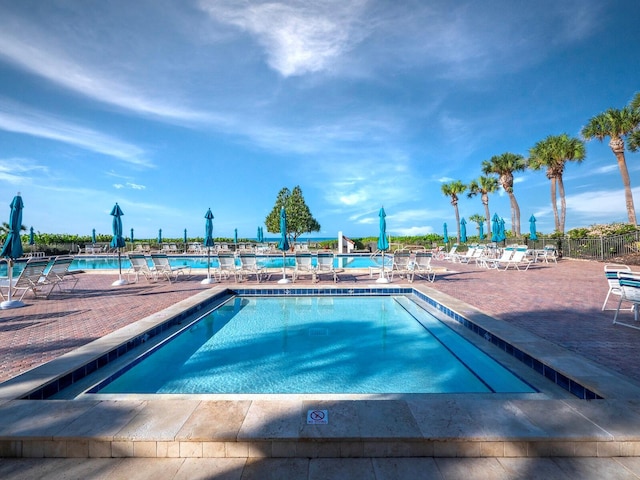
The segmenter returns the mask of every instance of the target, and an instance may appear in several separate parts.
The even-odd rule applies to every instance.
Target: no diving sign
[[[307,417],[307,424],[328,424],[328,410],[308,410]]]

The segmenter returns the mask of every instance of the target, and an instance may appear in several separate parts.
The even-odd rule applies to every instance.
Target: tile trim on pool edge
[[[103,354],[94,360],[20,397],[20,399],[46,399],[52,396],[112,361],[127,353],[153,337],[180,323],[193,315],[217,302],[221,302],[231,295],[248,296],[337,296],[372,295],[413,295],[483,338],[576,397],[587,400],[604,398],[595,392],[540,361],[501,338],[476,324],[454,310],[444,305],[413,287],[319,288],[228,288],[189,308]]]

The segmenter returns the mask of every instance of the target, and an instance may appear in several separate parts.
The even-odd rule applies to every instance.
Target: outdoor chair
[[[43,277],[39,280],[41,285],[50,287],[45,297],[47,299],[56,287],[62,292],[64,291],[61,285],[69,285],[68,292],[71,292],[77,284],[79,279],[76,275],[82,271],[68,271],[74,259],[74,256],[57,256],[53,261]]]
[[[434,270],[431,266],[432,254],[427,252],[416,252],[415,256],[414,267],[414,275],[420,277],[429,281],[430,282],[434,282],[436,275]]]
[[[141,274],[145,279],[150,282],[158,280],[158,272],[153,268],[149,267],[146,256],[142,254],[129,253],[128,256],[131,266],[127,272],[128,279],[129,283],[137,283]],[[165,278],[170,280],[165,274]]]
[[[299,251],[294,254],[294,268],[292,278],[294,283],[300,276],[305,275],[309,275],[314,283],[316,280],[316,268],[312,264],[312,257],[311,253],[306,253]]]
[[[236,283],[241,279],[240,268],[236,265],[235,260],[235,255],[232,253],[219,253],[217,256],[219,264],[217,271],[217,274],[221,280],[223,276],[227,280],[232,274]]]
[[[391,271],[391,277],[390,279],[392,282],[394,277],[397,273],[401,278],[406,277],[407,281],[411,283],[413,280],[414,274],[413,263],[411,260],[411,256],[409,252],[402,251],[398,251],[393,254],[393,263]]]
[[[618,324],[636,329],[640,329],[640,325],[638,323],[638,308],[640,304],[640,272],[624,271],[618,271],[617,273],[621,292],[613,322],[613,324]],[[621,307],[623,301],[631,303],[634,314],[634,324],[618,321],[618,317]]]
[[[481,253],[480,249],[476,246],[469,246],[467,251],[463,254],[454,253],[454,257],[455,257],[453,261],[456,261],[460,263],[470,264],[471,260],[475,260]]]
[[[257,260],[256,253],[244,252],[239,254],[240,264],[239,273],[241,277],[246,275],[248,277],[251,275],[255,275],[257,281],[259,284],[264,273],[264,268],[257,264]]]
[[[160,253],[152,253],[151,257],[156,274],[164,276],[170,281],[172,277],[176,282],[180,275],[185,276],[190,276],[191,272],[191,266],[181,266],[175,267],[171,265],[166,254]]]
[[[490,258],[486,258],[482,259],[482,265],[487,268],[492,269],[498,269],[502,265],[508,265],[508,263],[511,259],[514,253],[514,249],[510,247],[506,247],[503,251],[500,257],[492,259]]]
[[[557,264],[557,260],[558,256],[556,248],[554,245],[545,245],[541,256],[537,256],[543,261],[547,263],[553,262]]]
[[[21,301],[28,291],[32,291],[35,297],[38,297],[38,290],[44,286],[43,280],[44,276],[44,272],[49,263],[49,259],[31,259],[27,261],[16,260],[15,264],[18,265],[24,263],[24,267],[18,276],[11,279],[11,284],[7,278],[0,281],[0,295],[5,301],[8,297],[9,289],[16,293],[21,290],[20,296],[17,300]],[[2,291],[6,287],[6,296]]]
[[[621,296],[622,292],[619,281],[618,272],[630,272],[631,268],[627,265],[611,264],[605,264],[604,269],[605,277],[607,281],[609,288],[602,306],[602,311],[609,310],[616,310],[616,308],[606,308],[606,306],[611,294]],[[633,306],[628,309],[631,310]]]
[[[319,281],[322,275],[327,274],[332,276],[335,284],[338,280],[337,272],[334,266],[334,257],[333,253],[318,252],[317,257],[317,261],[316,274]]]

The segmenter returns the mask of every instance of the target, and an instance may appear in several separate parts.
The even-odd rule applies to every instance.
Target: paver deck
[[[401,419],[394,425],[376,423],[345,436],[338,429],[333,435],[336,444],[300,443],[300,437],[305,437],[299,416],[308,405],[303,402],[232,402],[235,409],[247,407],[238,424],[231,423],[227,438],[200,438],[182,430],[189,425],[194,429],[208,418],[228,418],[219,401],[176,400],[184,417],[167,426],[156,422],[167,413],[167,400],[130,402],[78,401],[41,402],[36,416],[30,402],[17,400],[0,403],[3,415],[0,436],[5,439],[21,432],[29,438],[21,446],[21,456],[141,457],[219,457],[215,469],[230,465],[225,478],[267,478],[251,475],[263,465],[282,465],[301,474],[290,478],[333,478],[316,472],[332,470],[330,457],[357,457],[348,465],[363,478],[403,478],[383,472],[436,468],[440,478],[457,478],[453,472],[482,463],[485,472],[498,472],[488,478],[514,478],[509,472],[527,472],[529,467],[555,472],[545,478],[553,478],[585,468],[595,472],[600,468],[621,475],[607,478],[640,478],[637,456],[640,449],[640,406],[635,399],[606,400],[599,404],[577,400],[496,400],[445,397],[427,400],[386,401],[387,420]],[[418,280],[413,284],[432,288],[463,301],[497,319],[522,328],[600,365],[628,377],[634,385],[640,380],[640,360],[636,354],[640,331],[611,324],[613,312],[599,310],[608,289],[600,262],[564,260],[556,265],[537,265],[526,271],[484,271],[472,265],[437,263],[446,269],[433,284]],[[201,275],[169,284],[164,282],[113,287],[114,274],[83,274],[73,294],[53,294],[49,300],[26,298],[27,306],[20,309],[0,311],[0,381],[7,380],[211,287],[200,285]],[[182,468],[199,469],[210,459],[166,458],[153,466],[171,465],[163,478],[178,478]],[[383,404],[337,402],[332,405],[361,422],[368,418],[367,408]],[[448,458],[383,459],[397,455],[398,442],[415,449],[416,457],[487,457],[452,463]],[[132,468],[128,458],[102,464],[100,458],[81,464],[88,468],[104,464],[105,479],[119,468]],[[367,272],[342,275],[340,286],[373,284]],[[16,460],[0,460],[0,476],[5,471],[20,476],[21,468],[11,470]],[[12,456],[16,448],[4,441],[1,454]],[[50,463],[22,464],[25,469],[49,468]],[[570,463],[577,459],[539,458],[548,456],[582,457],[582,463]],[[102,410],[106,423],[91,426]],[[63,433],[64,445],[53,441]],[[87,424],[88,436],[77,426]],[[259,445],[268,440],[268,453]],[[276,284],[278,274],[265,284]],[[503,424],[493,432],[488,425]],[[504,431],[513,435],[504,441]]]

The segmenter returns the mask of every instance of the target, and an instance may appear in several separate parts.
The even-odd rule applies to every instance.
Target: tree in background
[[[306,204],[300,187],[296,186],[292,191],[285,187],[279,191],[274,207],[265,220],[265,224],[269,232],[274,233],[280,233],[280,210],[284,206],[287,218],[287,234],[289,238],[289,243],[294,244],[299,237],[305,233],[316,232],[320,231],[321,227],[317,221],[312,215],[309,208]]]
[[[485,217],[479,214],[474,214],[470,216],[469,215],[469,220],[477,224],[477,227],[478,235],[479,237],[480,228],[480,224],[486,221]]]
[[[531,169],[536,170],[546,167],[546,175],[551,183],[551,200],[555,223],[555,231],[564,234],[566,214],[566,202],[563,178],[565,163],[571,161],[579,163],[585,159],[585,145],[580,139],[570,137],[565,133],[555,136],[551,135],[535,144],[530,150],[530,157],[527,164]],[[560,198],[560,210],[558,212],[557,199],[558,194]]]
[[[493,156],[490,160],[486,160],[482,162],[482,171],[485,175],[492,174],[498,175],[498,181],[509,197],[511,209],[512,233],[518,237],[521,235],[520,224],[520,210],[513,190],[514,180],[513,173],[519,171],[524,171],[526,167],[525,158],[521,155],[507,152],[500,155]]]
[[[467,187],[459,180],[457,180],[441,185],[441,189],[443,194],[451,198],[451,204],[454,208],[456,218],[457,234],[457,242],[460,243],[461,233],[460,223],[460,219],[458,207],[458,195],[464,193]]]
[[[640,149],[640,126],[635,131],[630,134],[628,138],[628,147],[631,151],[635,152]],[[633,99],[630,104],[631,108],[640,114],[640,92],[638,92]]]
[[[484,207],[487,227],[486,231],[488,238],[491,238],[491,218],[488,204],[489,204],[489,193],[495,193],[499,188],[498,180],[492,176],[481,176],[476,180],[472,180],[468,187],[469,191],[467,195],[469,199],[477,195],[481,195],[481,201]]]
[[[602,142],[606,137],[610,137],[609,145],[616,158],[622,179],[624,188],[627,213],[629,223],[637,225],[634,203],[628,170],[626,162],[624,137],[635,133],[640,126],[640,108],[632,108],[640,102],[635,98],[631,105],[620,109],[610,109],[591,118],[581,132],[582,137],[586,140],[597,139]],[[634,135],[629,138],[630,148],[636,146]]]

